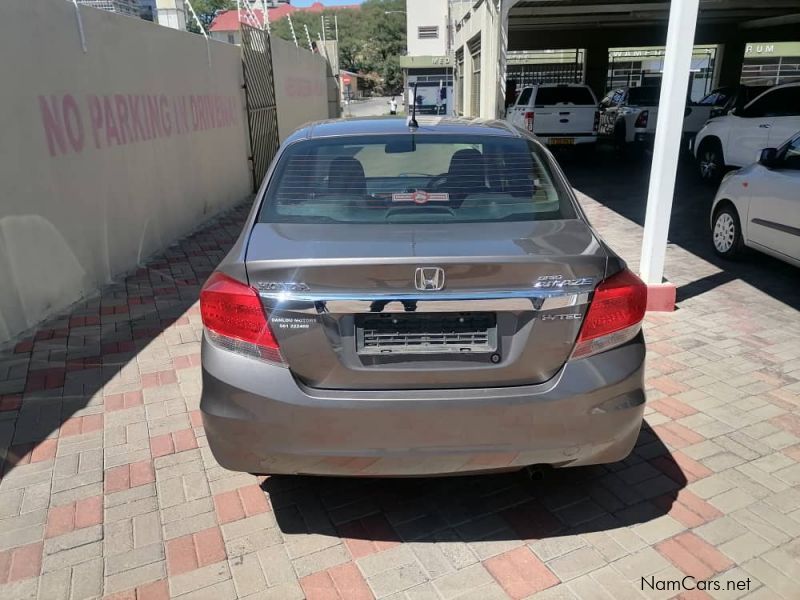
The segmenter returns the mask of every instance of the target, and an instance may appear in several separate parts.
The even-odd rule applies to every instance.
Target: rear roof
[[[341,136],[406,134],[412,131],[417,135],[438,134],[468,134],[507,137],[522,137],[520,133],[503,121],[444,117],[434,117],[418,115],[417,120],[419,128],[411,130],[405,117],[370,117],[328,120],[310,123],[298,129],[287,138],[285,144],[304,139],[312,139]]]

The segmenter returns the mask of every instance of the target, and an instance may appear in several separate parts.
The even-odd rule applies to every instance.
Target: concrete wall
[[[274,82],[277,108],[279,136],[282,141],[301,125],[309,121],[327,118],[329,113],[328,100],[329,91],[326,79],[330,73],[328,62],[321,56],[310,52],[276,36],[271,36],[271,46]]]
[[[3,17],[0,21],[0,132],[0,344],[89,294],[217,213],[248,197],[251,189],[239,48],[211,41],[209,47],[201,36],[161,27],[150,22],[80,7],[87,48],[83,51],[73,4],[62,0],[3,0]]]

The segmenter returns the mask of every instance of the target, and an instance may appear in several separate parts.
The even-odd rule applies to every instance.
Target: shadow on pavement
[[[320,534],[373,542],[399,542],[494,541],[541,539],[570,534],[604,531],[651,521],[669,512],[680,492],[687,484],[687,476],[655,433],[645,422],[634,451],[626,461],[613,464],[550,471],[541,481],[531,480],[521,472],[457,477],[380,479],[295,476],[274,476],[266,479],[261,487],[269,494],[278,525],[284,534]]]
[[[700,181],[695,172],[695,166],[690,157],[684,155],[679,165],[668,241],[686,250],[724,271],[725,275],[705,282],[704,286],[693,285],[688,289],[678,288],[678,300],[690,298],[734,279],[739,279],[793,308],[800,309],[800,288],[797,284],[798,269],[766,255],[753,251],[738,261],[724,261],[713,252],[710,231],[710,210],[717,189]],[[557,157],[574,187],[620,215],[640,225],[644,225],[650,166],[650,155],[633,160],[619,156],[612,148],[601,145],[591,158],[573,153],[560,153]]]
[[[195,365],[199,350],[196,345],[185,344],[192,355],[181,356],[169,355],[166,344],[157,362],[138,364],[137,355],[168,329],[173,329],[175,337],[188,342],[195,340],[187,313],[198,299],[201,286],[238,237],[251,204],[247,202],[213,219],[191,235],[180,240],[120,281],[103,287],[100,296],[78,303],[67,313],[42,324],[33,334],[0,353],[0,426],[0,479],[11,476],[15,466],[54,458],[60,442],[74,436],[103,430],[110,411],[142,405],[145,391],[178,382],[177,369]]]

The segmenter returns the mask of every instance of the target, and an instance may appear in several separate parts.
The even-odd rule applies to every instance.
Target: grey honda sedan
[[[355,476],[414,476],[519,469],[530,465],[571,466],[617,462],[630,454],[639,433],[644,407],[643,373],[645,349],[641,326],[646,306],[646,288],[590,226],[555,159],[534,137],[505,123],[435,118],[410,126],[401,117],[320,122],[300,128],[285,141],[272,164],[237,243],[204,285],[200,300],[203,323],[201,412],[210,448],[218,462],[228,469],[263,474],[313,474]]]

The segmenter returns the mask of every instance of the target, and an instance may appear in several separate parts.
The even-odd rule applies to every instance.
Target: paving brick
[[[730,568],[733,564],[730,560],[712,546],[692,533],[686,532],[656,545],[657,550],[682,571],[699,579],[708,579],[715,574]]]
[[[105,574],[109,576],[154,563],[159,563],[165,560],[165,553],[164,546],[159,540],[158,542],[140,546],[124,553],[116,554],[105,559]]]
[[[151,496],[142,498],[127,503],[107,507],[105,511],[105,522],[110,523],[124,519],[130,519],[134,517],[156,511],[158,507],[156,498]]]
[[[46,539],[44,543],[44,553],[48,555],[67,550],[102,540],[104,531],[102,525],[95,525],[78,529],[57,537]]]
[[[495,583],[495,580],[483,564],[478,563],[442,577],[433,582],[434,586],[442,597],[446,600],[459,596],[479,587]]]
[[[552,560],[547,563],[547,568],[554,573],[557,579],[561,581],[567,581],[575,578],[601,567],[606,564],[606,561],[600,553],[591,546],[580,548]]]
[[[47,510],[35,510],[12,518],[4,519],[0,524],[0,550],[4,550],[24,545],[42,540],[43,536],[45,519],[47,514]]]
[[[514,599],[523,598],[543,590],[559,583],[559,577],[554,574],[552,566],[548,567],[537,558],[528,548],[524,546],[491,558],[483,563],[485,567],[510,597]],[[580,552],[588,549],[581,549],[574,552]],[[555,560],[565,560],[564,557]]]
[[[214,506],[221,524],[227,523],[255,515],[269,510],[269,505],[263,491],[256,484],[220,494],[214,497]]]
[[[194,593],[203,590],[208,590],[208,598],[216,600],[218,590],[210,589],[216,585],[230,580],[231,589],[235,590],[227,561],[218,562],[203,566],[191,571],[176,575],[170,574],[169,580],[171,597],[178,597],[184,594]]]
[[[223,539],[219,528],[214,527],[205,530],[168,541],[166,545],[166,558],[170,576],[178,575],[202,567],[225,560],[226,556]]]
[[[169,586],[167,580],[159,580],[144,584],[132,589],[105,596],[103,600],[169,600]]]
[[[742,564],[752,558],[762,555],[773,547],[769,543],[762,538],[751,532],[748,532],[743,535],[725,543],[719,546],[719,550],[731,559],[735,564]]]
[[[627,581],[639,581],[641,577],[645,577],[666,568],[669,564],[663,556],[657,552],[653,547],[648,546],[628,556],[622,558],[613,563],[613,565]]]
[[[110,594],[143,587],[150,583],[161,580],[166,578],[166,562],[156,562],[137,568],[127,570],[118,574],[105,577],[104,582],[104,592]]]
[[[57,552],[43,557],[42,566],[42,571],[47,572],[74,566],[87,561],[98,558],[102,556],[102,542],[97,540]]]
[[[33,577],[37,577],[40,574],[42,562],[43,545],[40,541],[32,544],[22,545],[10,550],[0,552],[0,585],[15,582]]]
[[[375,514],[339,525],[338,530],[353,558],[357,559],[375,552],[380,552],[393,547],[400,542],[399,537],[383,515]]]

